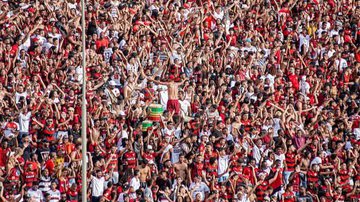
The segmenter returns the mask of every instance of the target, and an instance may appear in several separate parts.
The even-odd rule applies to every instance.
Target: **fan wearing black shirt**
[[[313,202],[313,200],[312,196],[308,193],[306,192],[306,188],[302,186],[301,185],[299,192],[299,196],[297,198],[297,202]]]
[[[168,178],[167,176],[167,172],[165,171],[161,171],[159,175],[159,176],[156,181],[156,185],[158,185],[160,190],[164,190],[163,191],[167,188],[165,187],[171,188],[172,183],[171,182]]]

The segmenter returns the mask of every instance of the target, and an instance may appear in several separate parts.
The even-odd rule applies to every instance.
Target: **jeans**
[[[305,174],[301,173],[300,174],[300,186],[302,186],[306,188],[307,186],[307,178]]]
[[[117,184],[119,181],[119,173],[117,172],[113,172],[112,175],[112,180],[114,184]]]
[[[291,174],[293,171],[284,171],[283,173],[284,181],[286,185],[289,183],[289,178]]]
[[[91,202],[99,202],[101,197],[102,196],[96,197],[97,196],[92,196],[91,198]]]

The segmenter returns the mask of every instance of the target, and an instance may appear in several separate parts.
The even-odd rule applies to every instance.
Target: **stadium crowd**
[[[87,0],[85,9],[86,25],[86,67],[82,67],[81,8],[79,0],[1,0],[0,6],[0,199],[5,202],[75,202],[87,197],[89,201],[148,202],[251,202],[258,201],[307,202],[360,201],[360,14],[360,1],[352,0],[110,0]],[[81,117],[83,70],[86,74],[87,84],[86,104],[87,108],[87,162],[82,162]],[[88,195],[81,196],[81,163],[88,164]]]

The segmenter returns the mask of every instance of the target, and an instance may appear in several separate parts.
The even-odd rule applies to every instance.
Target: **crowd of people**
[[[335,202],[360,200],[360,22],[360,0],[127,0],[87,0],[85,9],[86,27],[86,66],[82,68],[81,5],[79,0],[1,0],[0,6],[0,199],[5,202],[76,202],[85,197],[92,202],[116,201],[121,202],[262,202],[266,201],[301,202]],[[86,74],[87,140],[86,162],[82,162],[81,118],[83,70]],[[159,120],[153,120],[150,127],[143,128],[143,122],[148,121],[153,104],[159,104],[164,110]],[[81,177],[81,164],[88,164],[87,180]],[[88,184],[87,196],[81,194],[83,179]]]

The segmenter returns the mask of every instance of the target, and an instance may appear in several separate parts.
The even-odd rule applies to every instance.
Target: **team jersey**
[[[129,169],[130,168],[135,168],[136,166],[137,161],[136,158],[136,153],[132,151],[129,151],[125,153],[123,157],[123,158],[125,162]]]
[[[259,201],[263,201],[265,196],[265,193],[268,188],[269,184],[269,181],[266,180],[262,182],[256,189],[256,194],[257,198]]]
[[[47,192],[50,196],[50,198],[49,202],[58,202],[61,198],[61,194],[59,190],[50,190]]]
[[[15,122],[8,122],[4,123],[4,124],[2,128],[4,131],[4,133],[5,137],[10,138],[15,136],[16,135],[15,132],[18,131],[19,131],[19,124]]]
[[[44,192],[46,192],[50,190],[51,182],[51,177],[47,177],[41,176],[40,179],[39,185],[39,189]]]
[[[108,169],[114,168],[114,171],[117,172],[118,172],[118,154],[110,154],[109,153],[108,158],[111,159],[109,165],[108,164]]]
[[[27,187],[31,187],[33,182],[37,181],[37,177],[36,172],[32,171],[26,171],[24,174],[24,182],[25,182]]]

